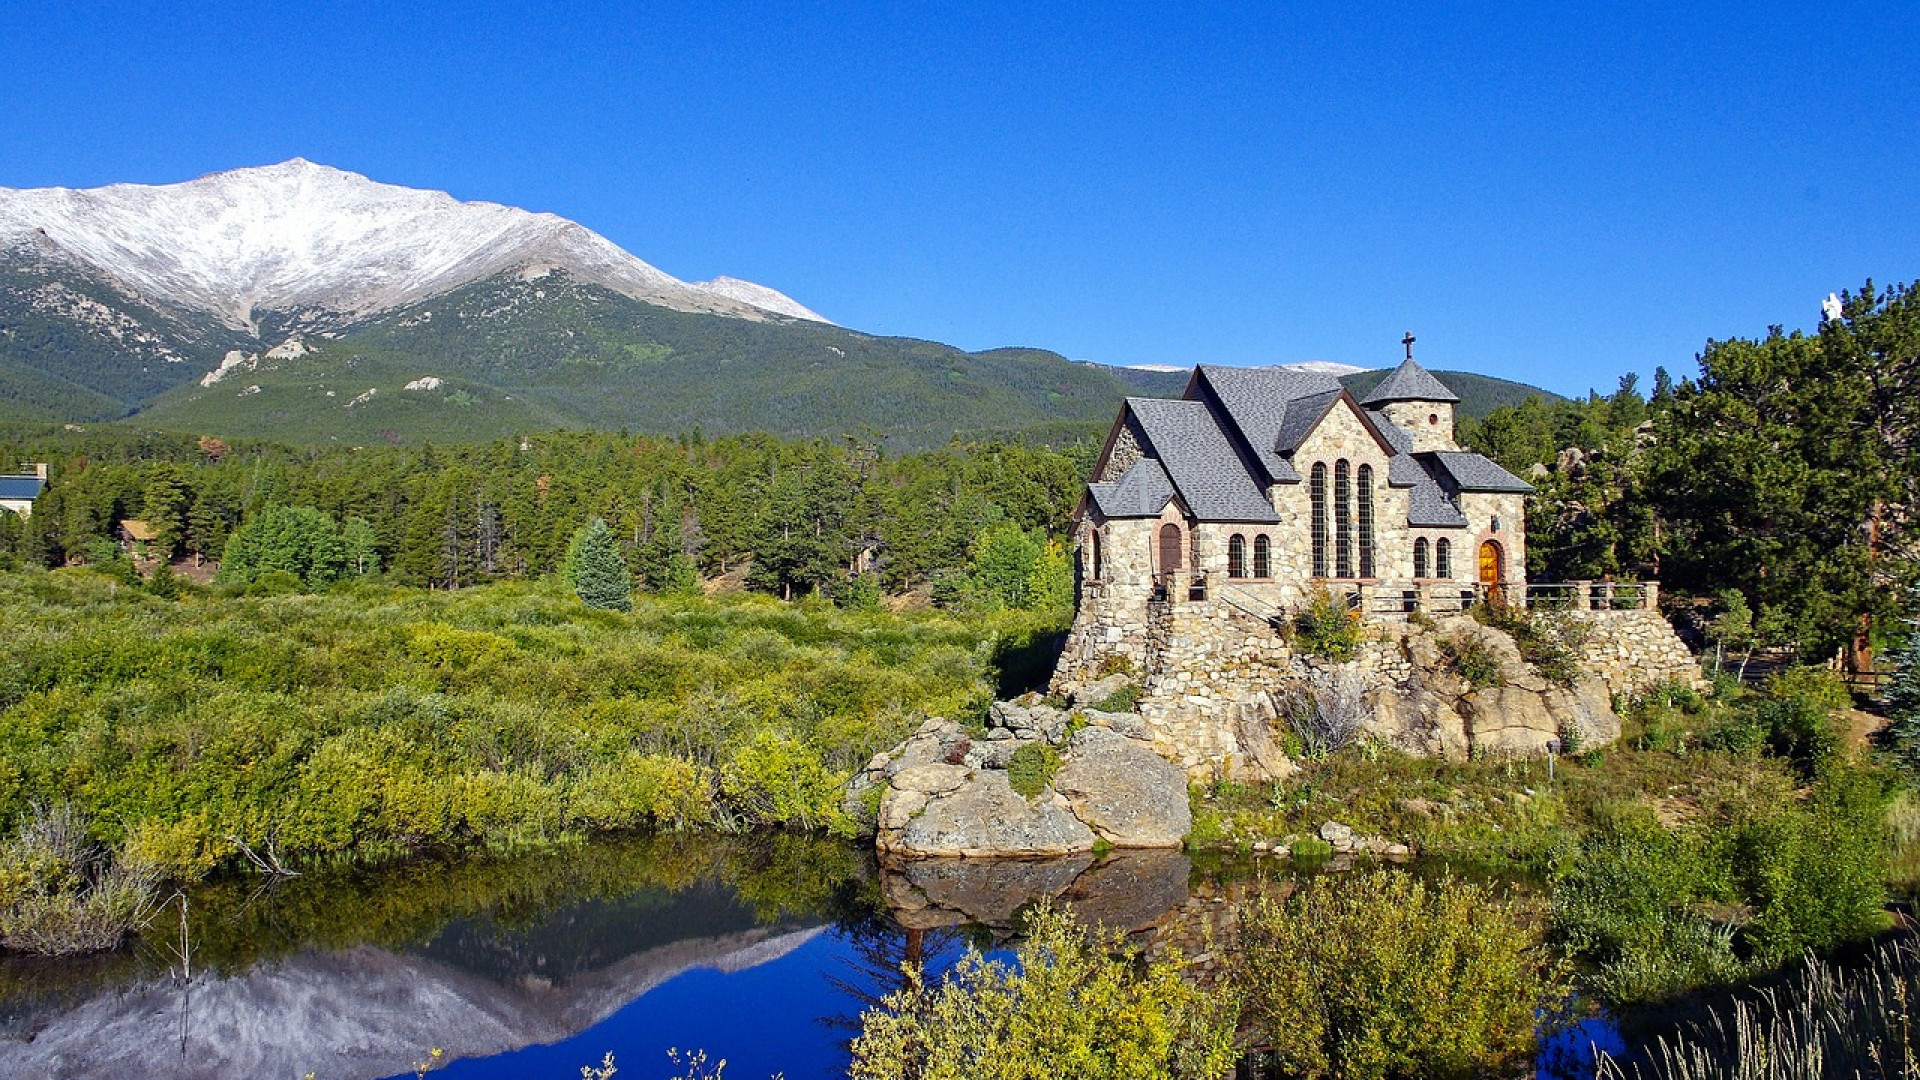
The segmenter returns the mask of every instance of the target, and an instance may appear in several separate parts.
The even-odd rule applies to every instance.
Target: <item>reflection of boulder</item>
[[[1050,859],[974,859],[944,858],[905,860],[883,866],[882,891],[898,922],[913,929],[969,924],[1011,929],[1017,909],[1035,901],[1055,897],[1067,889],[1095,860],[1089,853]]]
[[[1091,923],[1128,932],[1146,927],[1186,900],[1191,861],[1176,850],[1117,851],[1097,864],[1088,853],[1045,860],[936,858],[892,861],[882,865],[882,892],[898,923],[912,930],[971,924],[1002,931],[1013,929],[1019,909],[1042,900],[1056,899],[1072,906],[1078,916]]]
[[[1131,932],[1147,928],[1187,900],[1191,862],[1182,851],[1167,849],[1117,851],[1099,865],[1083,873],[1060,897],[1081,920],[1114,930]]]

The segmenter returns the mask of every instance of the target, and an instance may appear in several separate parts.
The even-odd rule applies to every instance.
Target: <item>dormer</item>
[[[1454,435],[1454,407],[1461,399],[1409,357],[1373,390],[1362,403],[1367,409],[1377,412],[1410,435],[1414,452],[1459,450]]]

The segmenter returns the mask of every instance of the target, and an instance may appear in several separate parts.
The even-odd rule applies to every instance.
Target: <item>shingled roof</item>
[[[1341,388],[1337,380],[1328,375],[1271,368],[1253,369],[1200,365],[1196,370],[1195,387],[1218,402],[1232,424],[1244,438],[1257,463],[1266,471],[1266,483],[1297,483],[1301,478],[1285,455],[1299,443],[1287,445],[1285,433],[1301,410],[1294,408],[1300,399],[1327,394],[1337,396]]]
[[[1460,402],[1459,397],[1412,359],[1408,358],[1372,391],[1361,403],[1366,406],[1404,401]]]
[[[44,488],[46,482],[37,476],[26,476],[10,475],[0,477],[0,499],[13,500],[35,500]]]
[[[1137,462],[1116,481],[1088,484],[1088,492],[1101,514],[1108,518],[1157,517],[1177,493],[1170,479],[1158,460],[1148,458]]]
[[[1462,491],[1530,494],[1535,488],[1479,453],[1460,451],[1430,451],[1415,456],[1431,460],[1443,472],[1453,488]]]
[[[1161,463],[1178,493],[1196,517],[1206,520],[1277,523],[1280,517],[1205,401],[1128,398],[1126,403],[1150,446],[1144,449]]]

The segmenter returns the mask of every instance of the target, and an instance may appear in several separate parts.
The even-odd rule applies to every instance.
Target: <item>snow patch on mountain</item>
[[[1370,369],[1354,365],[1328,361],[1308,361],[1302,362],[1273,365],[1276,369],[1303,373],[1322,374],[1338,377],[1359,373]]]
[[[721,276],[707,281],[693,283],[691,287],[720,296],[750,304],[760,309],[800,319],[833,325],[830,321],[776,290],[751,282],[727,276]]]
[[[776,315],[825,321],[777,291],[725,278],[695,286],[668,275],[586,228],[559,216],[376,182],[366,177],[297,158],[277,165],[232,170],[173,185],[117,184],[95,189],[0,189],[0,249],[20,246],[88,264],[154,301],[215,315],[231,328],[256,332],[263,313],[282,313],[313,327],[345,324],[502,273],[515,272],[531,280],[557,270],[639,300],[681,310],[755,319]]]

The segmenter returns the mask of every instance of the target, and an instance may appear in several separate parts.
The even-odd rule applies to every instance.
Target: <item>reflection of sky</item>
[[[1536,1061],[1536,1076],[1542,1080],[1586,1080],[1594,1075],[1597,1062],[1597,1051],[1604,1051],[1620,1061],[1627,1056],[1627,1046],[1616,1024],[1609,1016],[1601,1015],[1586,1018],[1542,1037]]]
[[[482,1058],[454,1061],[432,1075],[457,1080],[518,1080],[577,1077],[582,1066],[597,1065],[611,1052],[622,1075],[649,1076],[679,1075],[665,1056],[670,1048],[707,1050],[710,1064],[724,1057],[728,1080],[762,1080],[780,1072],[789,1080],[817,1080],[844,1075],[850,1031],[829,1021],[858,1015],[861,1005],[835,979],[872,992],[874,978],[861,969],[852,940],[838,930],[820,935],[778,959],[730,974],[710,969],[694,969],[666,981],[593,1026],[565,1040]],[[955,956],[952,950],[928,967],[943,971]]]

